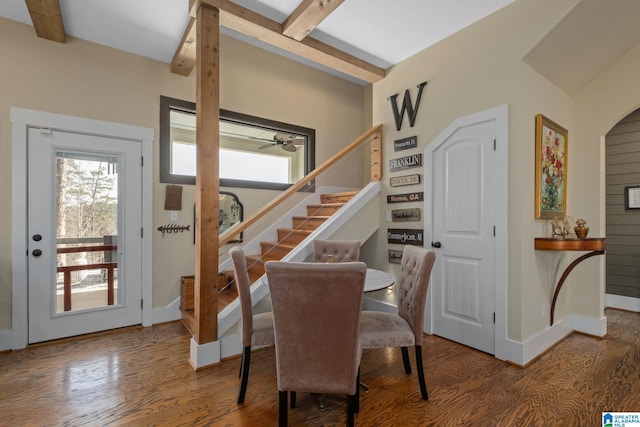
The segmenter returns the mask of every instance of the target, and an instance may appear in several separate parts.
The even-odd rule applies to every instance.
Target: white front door
[[[456,128],[432,153],[432,199],[424,209],[432,209],[432,240],[436,248],[437,258],[432,277],[431,286],[433,333],[494,355],[494,332],[495,234],[494,189],[495,159],[494,142],[496,134],[494,121],[486,121]]]
[[[28,264],[28,342],[33,343],[142,323],[141,299],[142,295],[142,201],[141,142],[137,141],[47,129],[29,128],[27,149],[28,159],[28,208],[27,212]]]

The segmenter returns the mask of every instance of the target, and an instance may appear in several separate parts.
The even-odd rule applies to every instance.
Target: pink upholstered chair
[[[363,348],[401,347],[405,371],[407,375],[411,373],[408,351],[408,346],[415,346],[416,366],[422,398],[428,401],[428,395],[424,376],[421,347],[423,336],[423,328],[424,312],[427,290],[433,264],[435,260],[435,252],[407,244],[403,251],[401,262],[401,271],[400,278],[395,285],[398,292],[398,314],[372,311],[363,311],[361,320],[360,339]]]
[[[366,264],[359,262],[329,264],[268,261],[265,265],[272,301],[275,335],[277,378],[279,394],[279,426],[286,426],[288,413],[287,402],[287,392],[291,392],[293,401],[297,392],[347,395],[347,425],[352,426],[354,422],[354,415],[358,410],[358,377],[361,354],[359,338],[360,319],[366,270]]]
[[[250,291],[250,280],[247,267],[245,255],[240,247],[235,246],[228,250],[233,262],[233,268],[241,309],[241,338],[243,347],[243,351],[240,371],[241,383],[237,401],[238,404],[244,402],[247,386],[249,373],[251,350],[252,346],[274,345],[274,336],[273,317],[271,312],[261,313],[253,315],[252,305]]]
[[[320,240],[314,240],[314,262],[333,262],[335,263],[359,261],[359,256],[361,244],[360,241]]]

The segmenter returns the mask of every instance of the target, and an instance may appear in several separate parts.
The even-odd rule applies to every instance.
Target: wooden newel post
[[[197,158],[196,181],[196,228],[197,232],[196,247],[194,296],[195,320],[195,341],[199,344],[209,343],[217,340],[217,323],[218,301],[217,286],[219,239],[219,79],[219,13],[218,9],[201,4],[197,11],[196,20],[196,93],[196,136]]]

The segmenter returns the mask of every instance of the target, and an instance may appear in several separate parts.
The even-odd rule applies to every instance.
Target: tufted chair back
[[[423,328],[424,312],[427,290],[432,268],[435,260],[435,252],[422,248],[410,245],[406,245],[403,251],[400,276],[397,286],[398,298],[398,314],[408,322],[414,332],[415,338],[415,345],[421,345],[423,336]]]
[[[361,244],[360,241],[343,241],[337,240],[333,241],[329,240],[314,240],[314,262],[327,262],[332,257],[331,262],[338,263],[359,261],[359,257]]]

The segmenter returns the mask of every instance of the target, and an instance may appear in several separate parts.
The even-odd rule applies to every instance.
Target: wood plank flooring
[[[190,337],[179,321],[148,328],[129,328],[113,332],[34,346],[25,350],[0,354],[0,426],[277,426],[277,395],[274,352],[271,347],[253,352],[246,404],[237,405],[239,359],[235,358],[215,367],[193,372],[188,362]],[[416,373],[405,376],[399,349],[368,350],[362,355],[361,378],[371,389],[361,394],[361,413],[355,417],[357,426],[600,426],[602,411],[640,411],[640,314],[607,309],[608,334],[603,340],[574,333],[525,369],[512,366],[485,354],[434,336],[427,336],[422,349],[430,401],[421,401]],[[290,426],[344,426],[345,398],[328,396],[325,411],[319,409],[317,396],[298,393],[298,408],[289,411]]]

